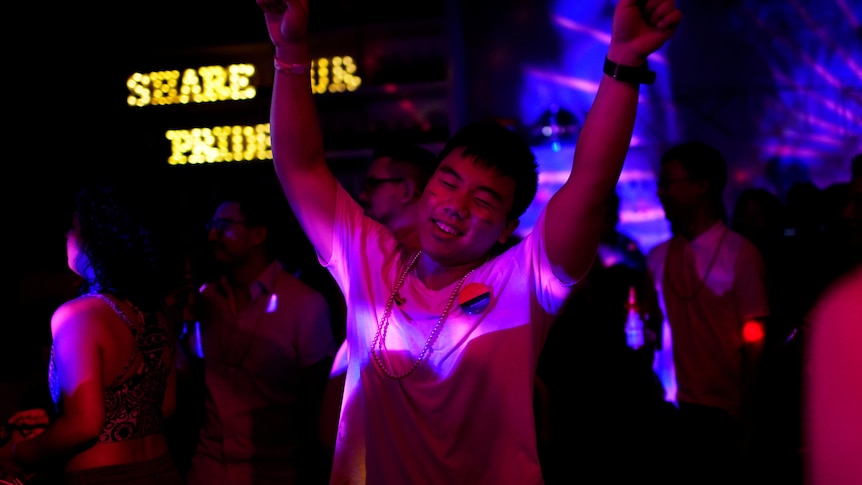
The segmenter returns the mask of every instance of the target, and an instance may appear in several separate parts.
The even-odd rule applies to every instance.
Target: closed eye
[[[446,187],[451,189],[456,187],[458,183],[462,180],[460,176],[453,170],[447,166],[443,166],[438,169],[438,178],[440,183]]]
[[[484,207],[489,208],[493,208],[494,204],[493,203],[481,198],[477,197],[475,199],[478,204]]]

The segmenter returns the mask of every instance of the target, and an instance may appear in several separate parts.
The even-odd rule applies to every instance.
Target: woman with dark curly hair
[[[182,267],[175,263],[159,237],[160,223],[147,217],[145,201],[133,192],[108,185],[98,184],[83,188],[77,195],[72,227],[66,235],[68,267],[82,278],[81,295],[59,306],[50,320],[53,339],[49,369],[50,392],[56,406],[52,413],[38,408],[14,414],[8,422],[18,430],[0,453],[0,468],[24,478],[39,477],[40,472],[61,466],[64,484],[179,484],[183,481],[170,455],[162,421],[173,413],[176,394],[175,344],[171,326],[165,318],[167,296],[178,285]]]

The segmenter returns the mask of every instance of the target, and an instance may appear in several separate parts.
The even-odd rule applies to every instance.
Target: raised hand
[[[651,53],[659,49],[673,34],[682,17],[681,11],[677,9],[674,0],[620,0],[615,10],[612,29],[611,50],[621,52],[617,57],[626,57],[615,60],[619,62],[636,64],[638,60],[643,61]]]
[[[292,43],[298,43],[306,40],[308,31],[308,0],[257,0],[258,5],[264,13],[270,38],[276,47],[284,47]]]

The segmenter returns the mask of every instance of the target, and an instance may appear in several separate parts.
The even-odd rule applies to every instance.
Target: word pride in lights
[[[197,128],[186,130],[170,130],[165,134],[171,145],[171,154],[168,160],[170,165],[177,165],[248,161],[257,160],[268,160],[272,158],[270,134],[270,125],[266,123],[253,126],[226,126],[210,128]]]

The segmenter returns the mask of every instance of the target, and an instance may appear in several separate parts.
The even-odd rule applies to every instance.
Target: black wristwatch
[[[634,67],[616,63],[610,60],[606,56],[603,67],[603,72],[608,75],[620,81],[635,84],[651,84],[655,83],[656,73],[650,70],[645,62],[643,65]]]

